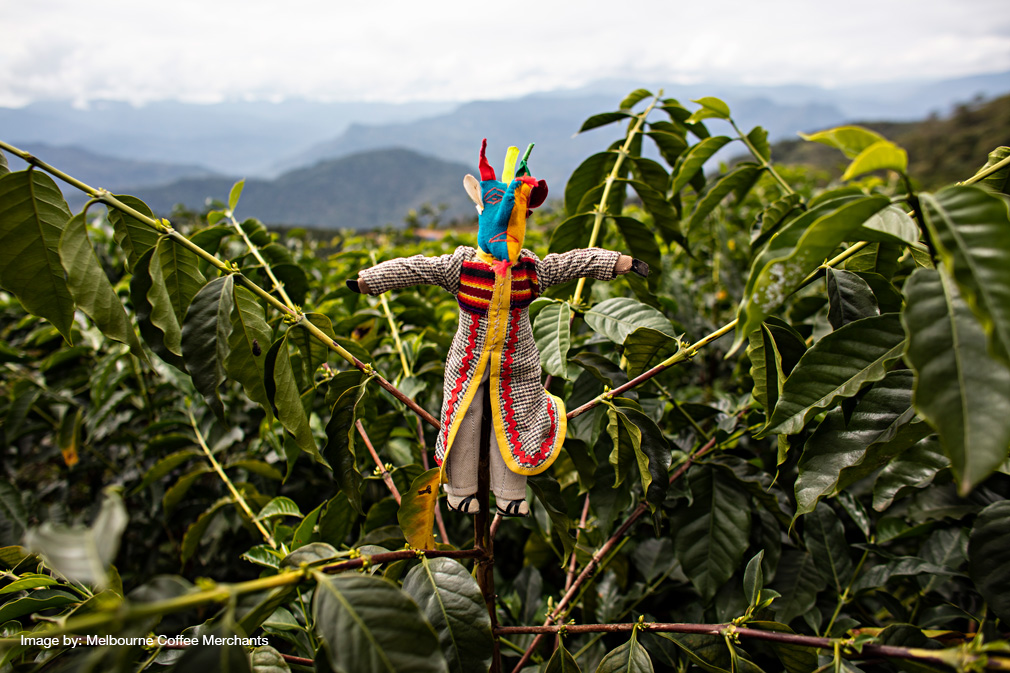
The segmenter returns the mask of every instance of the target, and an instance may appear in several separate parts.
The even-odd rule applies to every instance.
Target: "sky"
[[[725,82],[755,84],[812,84],[831,87],[916,79],[937,79],[1010,70],[1010,3],[1006,0],[723,0],[603,0],[515,2],[510,3],[382,0],[175,0],[168,2],[109,0],[0,0],[0,106],[15,107],[37,100],[71,100],[82,106],[95,99],[123,100],[138,104],[156,100],[199,102],[301,98],[332,101],[459,101],[508,98],[538,91],[575,88],[604,77],[652,83]]]

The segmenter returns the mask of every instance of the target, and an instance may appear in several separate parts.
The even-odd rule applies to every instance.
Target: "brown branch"
[[[490,509],[490,470],[491,410],[490,385],[484,386],[481,403],[483,407],[478,459],[478,477],[476,498],[480,508],[478,513],[474,516],[474,548],[482,553],[475,562],[474,575],[485,602],[493,630],[498,627],[494,578],[494,561]],[[492,640],[492,661],[489,673],[501,673],[501,662],[500,643],[497,637]]]
[[[401,503],[401,496],[392,479],[391,475],[379,457],[364,428],[362,421],[359,419],[354,423],[375,463],[380,468],[382,478],[398,505]]]
[[[553,611],[547,617],[543,626],[550,626],[567,607],[576,594],[583,583],[592,575],[602,559],[606,556],[648,509],[647,503],[643,501],[636,508],[614,533],[594,554],[578,576],[568,589]],[[670,485],[682,476],[695,459],[705,454],[715,446],[716,442],[714,437],[682,464],[669,479]],[[528,647],[512,672],[518,673],[544,638],[544,633],[539,634]]]

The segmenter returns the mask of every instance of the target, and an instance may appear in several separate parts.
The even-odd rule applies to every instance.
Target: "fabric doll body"
[[[566,427],[564,402],[543,390],[539,352],[534,341],[527,307],[547,287],[582,277],[613,280],[620,253],[594,248],[549,255],[542,260],[526,248],[521,250],[518,261],[500,275],[494,271],[495,258],[471,247],[461,246],[452,254],[435,257],[416,256],[387,261],[358,273],[370,295],[420,284],[436,284],[457,297],[461,318],[446,361],[441,426],[436,442],[435,460],[442,466],[451,505],[476,492],[476,453],[480,436],[464,418],[480,412],[482,402],[478,393],[485,378],[490,394],[492,447],[502,463],[492,468],[492,487],[498,500],[511,501],[525,499],[525,475],[538,474],[551,466],[564,440]]]

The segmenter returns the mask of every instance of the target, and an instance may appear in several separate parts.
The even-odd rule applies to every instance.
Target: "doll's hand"
[[[365,294],[369,294],[369,288],[365,280],[358,278],[360,279],[348,279],[345,281],[348,288],[357,293]]]
[[[615,265],[615,275],[623,275],[631,271],[643,277],[647,277],[649,272],[649,266],[644,262],[630,256],[621,254]]]

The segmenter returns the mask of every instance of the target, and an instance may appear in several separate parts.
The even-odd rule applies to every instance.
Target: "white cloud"
[[[351,100],[462,100],[512,96],[539,90],[577,86],[602,77],[646,78],[650,81],[714,79],[764,83],[810,83],[834,85],[955,76],[1010,69],[1010,23],[1003,0],[851,0],[843,4],[793,0],[724,0],[714,3],[651,0],[515,3],[288,0],[268,3],[231,0],[178,0],[170,5],[114,0],[39,0],[0,5],[0,25],[6,26],[0,46],[0,105],[21,104],[39,98],[150,100],[170,98],[205,101],[233,98],[280,98],[290,96]]]

